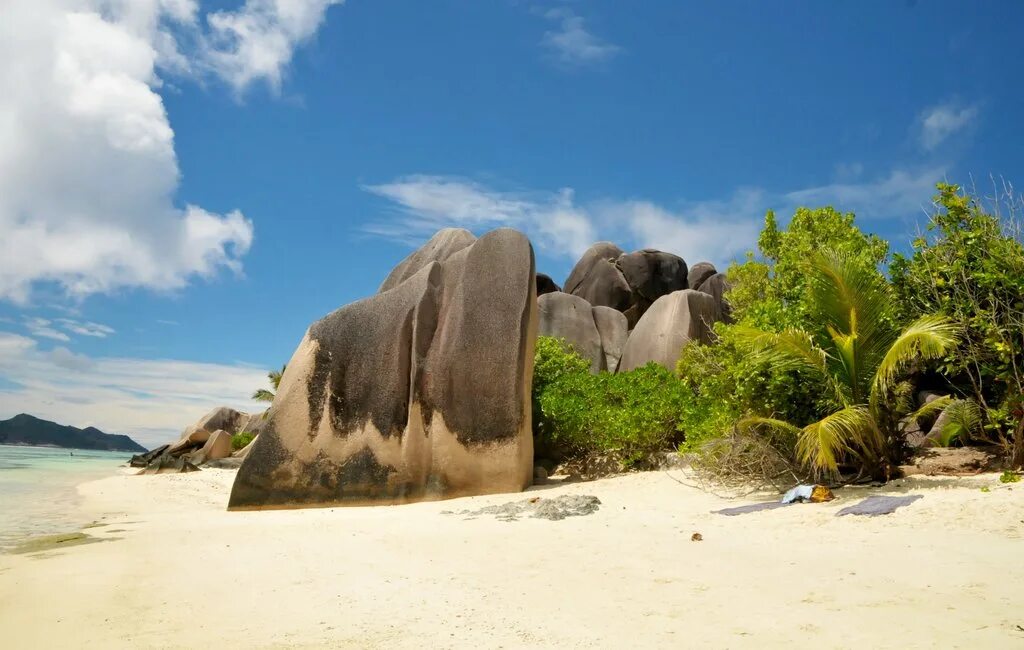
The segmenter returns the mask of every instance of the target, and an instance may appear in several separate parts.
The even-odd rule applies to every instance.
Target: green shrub
[[[669,448],[678,437],[681,416],[686,406],[688,391],[672,372],[655,363],[627,372],[590,374],[590,364],[563,341],[542,336],[537,341],[534,382],[534,426],[539,452],[570,456],[609,452],[614,453],[628,463],[636,463],[652,452]]]
[[[232,436],[231,441],[233,450],[237,451],[242,449],[248,445],[256,436],[255,434],[248,432],[240,432]]]

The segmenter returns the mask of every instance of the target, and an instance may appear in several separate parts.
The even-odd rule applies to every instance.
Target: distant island
[[[0,421],[0,445],[23,445],[94,450],[143,452],[147,450],[126,435],[108,434],[93,427],[83,429],[62,425],[26,414],[20,414],[7,420]]]

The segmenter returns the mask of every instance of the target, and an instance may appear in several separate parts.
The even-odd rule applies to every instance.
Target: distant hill
[[[10,419],[0,421],[0,444],[10,444],[96,450],[140,452],[146,450],[126,435],[108,434],[91,427],[83,429],[61,425],[26,414],[20,414]]]

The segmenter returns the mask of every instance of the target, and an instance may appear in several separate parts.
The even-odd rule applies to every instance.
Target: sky
[[[310,324],[338,307],[371,294],[394,265],[441,227],[463,226],[479,234],[506,225],[528,233],[537,253],[538,269],[562,282],[581,252],[594,241],[611,240],[628,250],[651,246],[723,267],[753,247],[767,208],[784,218],[800,205],[856,211],[858,225],[904,247],[922,223],[938,180],[991,186],[990,177],[1023,182],[1024,88],[1015,78],[1024,57],[1024,2],[750,2],[450,0],[5,0],[0,29],[0,420],[24,411],[66,424],[131,435],[147,446],[166,441],[215,405],[255,410],[249,394],[266,385],[266,371],[287,361]]]

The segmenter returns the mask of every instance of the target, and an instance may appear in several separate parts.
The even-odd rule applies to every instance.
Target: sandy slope
[[[845,490],[838,501],[734,517],[709,514],[712,509],[737,504],[680,484],[664,473],[649,473],[538,490],[538,497],[570,493],[596,494],[605,505],[594,515],[560,521],[471,519],[440,513],[523,498],[515,494],[393,507],[227,513],[224,508],[233,474],[223,469],[185,475],[119,476],[81,486],[87,505],[105,525],[86,532],[112,540],[30,556],[0,556],[0,639],[4,648],[210,647],[215,649],[265,647],[778,647],[1024,647],[1024,509],[1024,484],[1009,490],[990,475],[950,487],[934,482],[912,488],[926,498],[892,515],[876,519],[833,516],[868,490]],[[701,532],[704,541],[691,542],[692,532]]]

